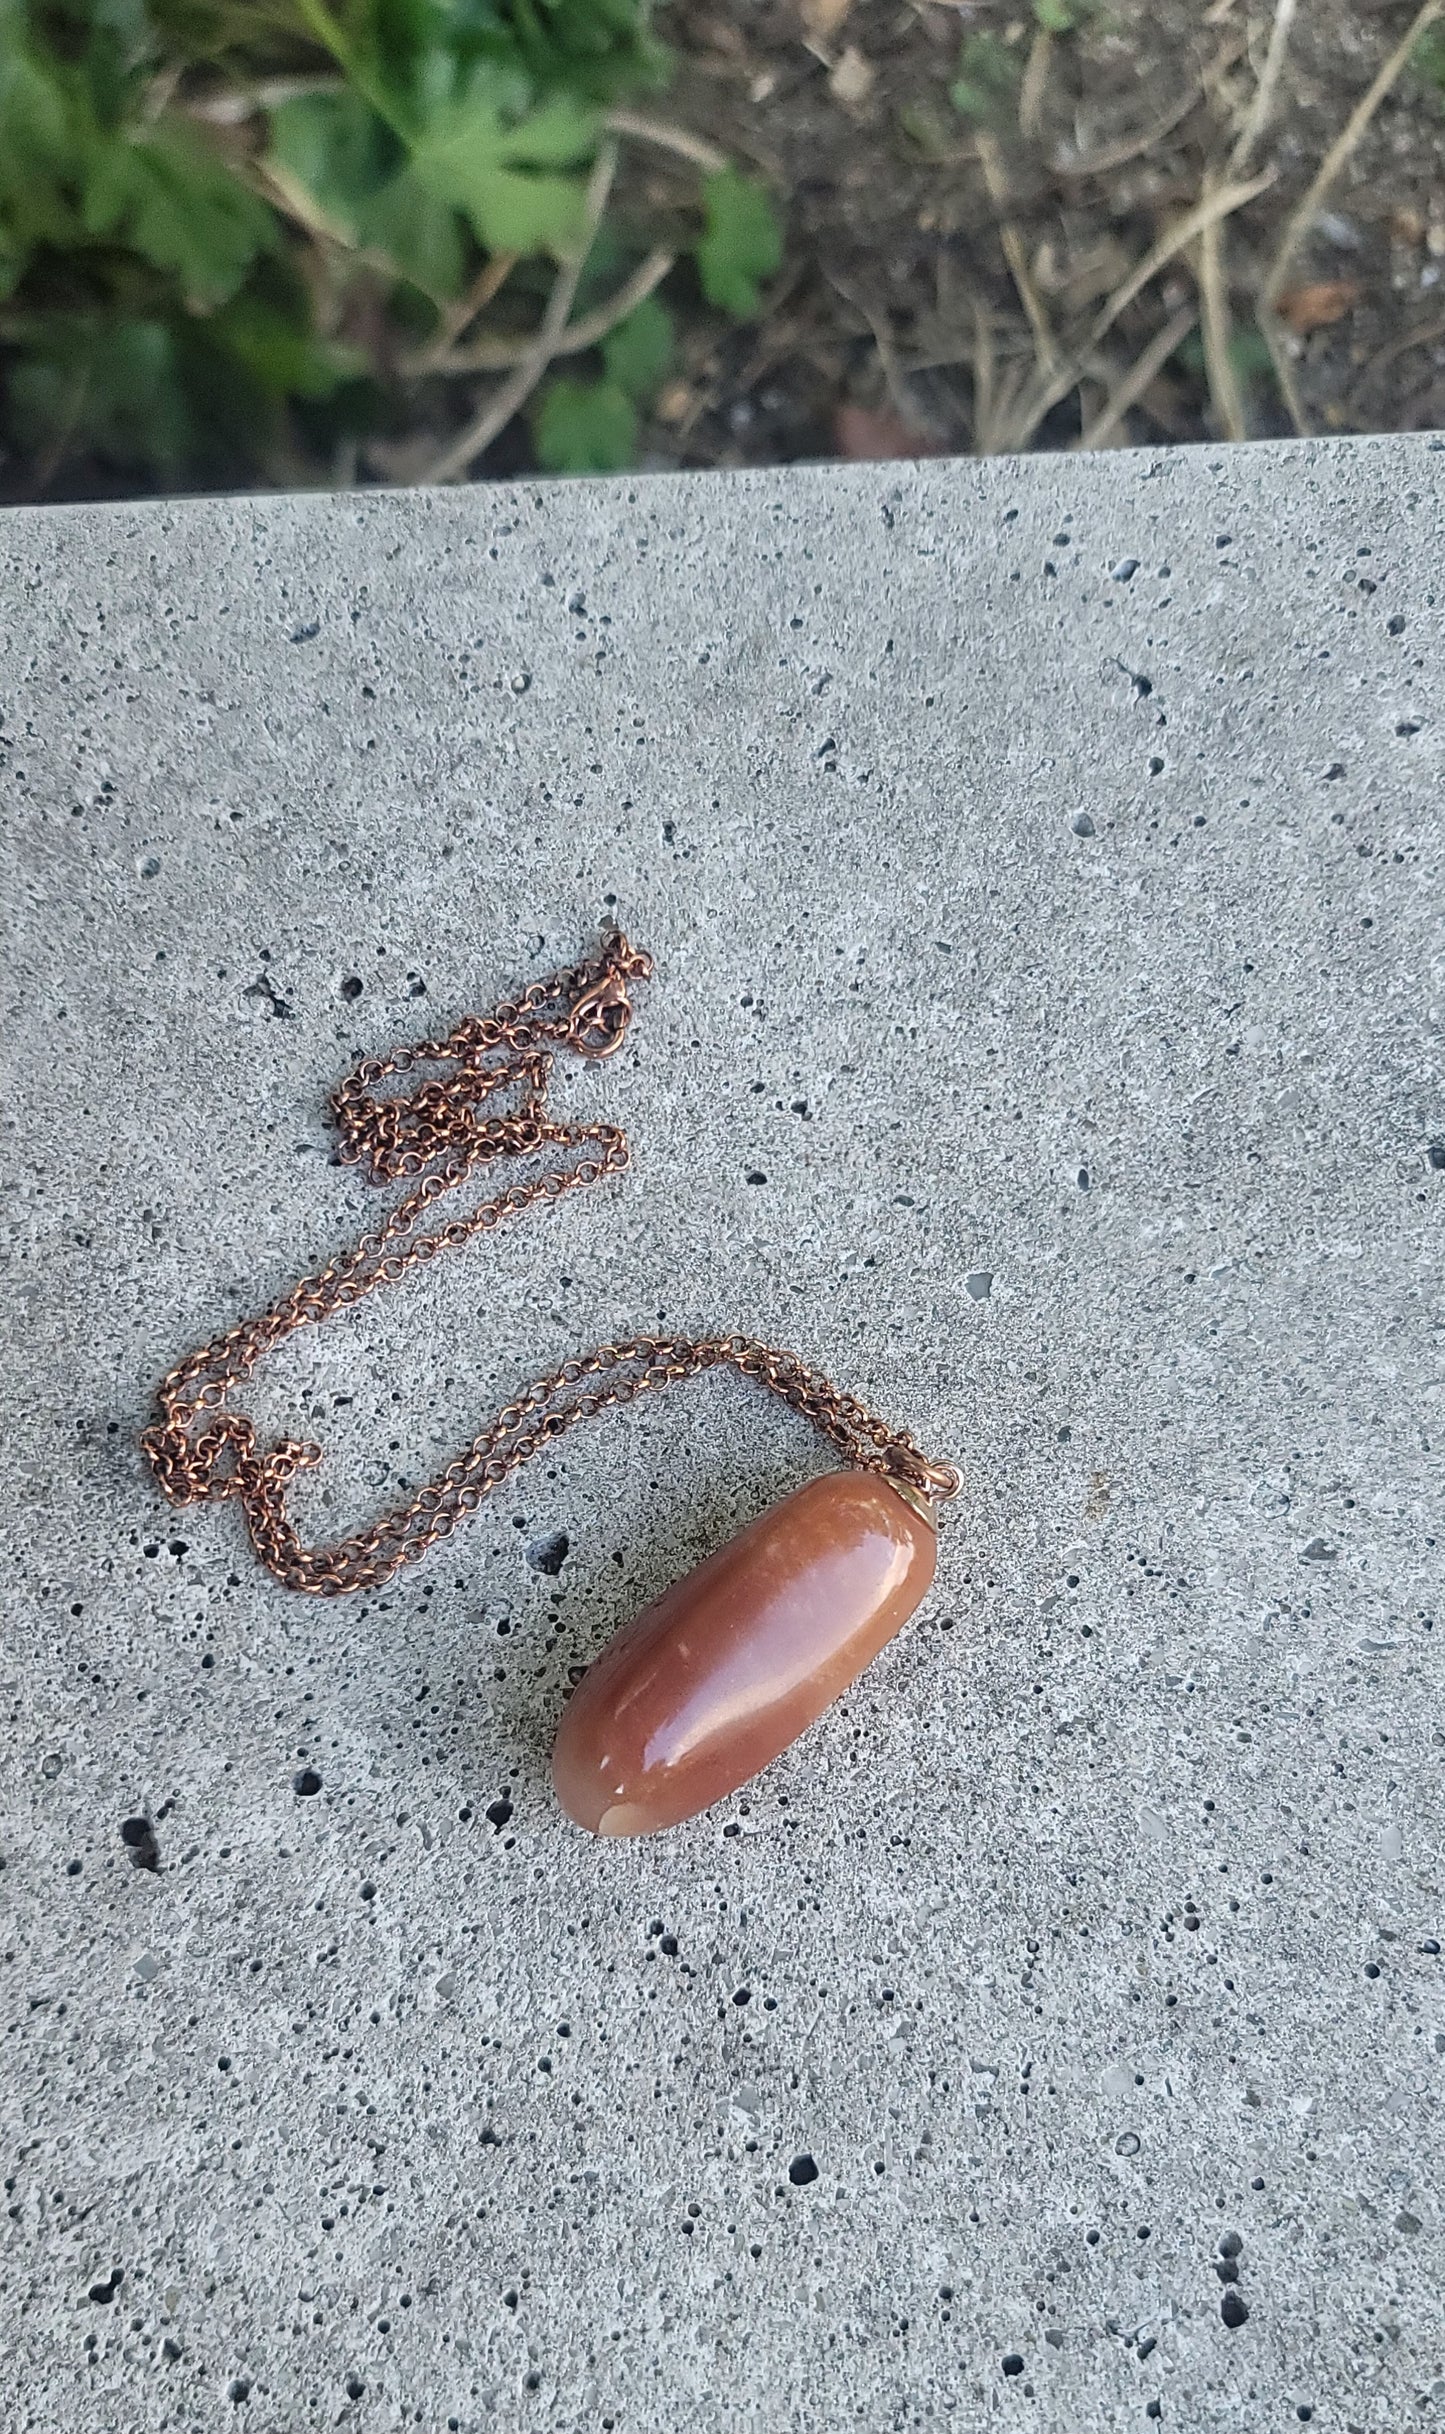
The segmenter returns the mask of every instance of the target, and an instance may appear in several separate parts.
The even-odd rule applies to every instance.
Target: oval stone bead
[[[606,1836],[642,1835],[687,1819],[738,1789],[788,1746],[850,1685],[915,1610],[935,1577],[936,1533],[928,1520],[879,1474],[844,1470],[818,1477],[771,1509],[616,1633],[580,1682],[563,1714],[553,1753],[553,1780],[563,1808],[578,1825]]]

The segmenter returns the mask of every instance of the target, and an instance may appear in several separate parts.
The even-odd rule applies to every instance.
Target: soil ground
[[[1445,107],[1436,81],[1406,66],[1376,110],[1278,278],[1274,336],[1293,410],[1258,329],[1259,299],[1292,212],[1415,13],[1395,0],[1298,0],[1268,114],[1235,184],[1271,180],[1219,224],[1215,379],[1193,314],[1204,269],[1197,245],[1177,255],[1094,337],[1111,297],[1229,167],[1264,76],[1276,10],[1265,0],[1110,0],[1050,38],[1029,9],[894,0],[682,0],[661,21],[680,58],[668,114],[755,164],[786,201],[787,261],[762,324],[722,336],[700,317],[648,441],[652,462],[721,466],[833,455],[1179,441],[1288,433],[1296,421],[1329,432],[1411,429],[1445,423]],[[985,125],[961,115],[949,99],[964,45],[982,35],[1013,71]],[[1097,428],[1125,376],[1165,348],[1171,326],[1183,333],[1123,413]],[[1036,417],[1039,398],[1064,381],[1063,393]]]

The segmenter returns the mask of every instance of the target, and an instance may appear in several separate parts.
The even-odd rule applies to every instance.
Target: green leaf
[[[658,390],[672,363],[675,340],[673,316],[656,296],[645,298],[603,341],[602,351],[609,381],[631,399],[642,403]]]
[[[529,254],[545,250],[561,255],[577,239],[582,223],[584,188],[582,179],[558,174],[558,168],[586,157],[596,145],[597,118],[562,93],[517,125],[505,125],[495,97],[495,80],[479,74],[460,99],[437,109],[413,143],[413,168],[417,179],[437,200],[462,210],[483,246],[490,250]]]
[[[1236,329],[1230,340],[1229,353],[1236,370],[1244,380],[1273,377],[1274,361],[1266,339],[1257,327],[1247,324]]]
[[[488,250],[526,255],[546,250],[560,258],[575,243],[582,229],[584,192],[583,182],[558,175],[528,175],[499,168],[477,182],[466,209],[478,239]]]
[[[1036,22],[1041,30],[1052,35],[1063,35],[1075,30],[1079,20],[1076,10],[1069,0],[1033,0],[1033,11]]]
[[[898,123],[903,133],[925,158],[932,161],[941,161],[952,154],[957,141],[957,131],[943,119],[942,115],[930,102],[914,102],[903,105],[898,111]]]
[[[438,78],[423,79],[412,95],[422,119],[410,138],[410,159],[362,97],[353,91],[296,97],[272,113],[272,162],[312,198],[331,225],[350,241],[385,252],[401,273],[433,297],[456,294],[463,272],[461,241],[454,214],[462,213],[482,245],[490,251],[563,253],[582,225],[583,182],[558,172],[596,147],[597,116],[563,93],[511,126],[504,122],[501,99],[524,97],[527,87],[484,68],[473,74],[459,97],[446,98]]]
[[[4,301],[14,292],[26,268],[27,250],[18,237],[0,219],[0,301]]]
[[[1021,70],[1016,53],[991,34],[970,35],[961,48],[958,78],[950,88],[950,100],[958,112],[980,124],[996,125],[1013,119]]]
[[[770,199],[764,187],[729,167],[708,176],[703,187],[705,229],[696,250],[701,283],[707,300],[743,320],[759,311],[761,299],[757,282],[776,273],[782,258],[781,231]]]
[[[67,85],[61,71],[27,50],[23,38],[22,12],[0,0],[0,197],[8,226],[7,249],[17,277],[32,247],[44,243],[60,249],[74,245],[83,236],[78,217],[78,180],[91,123],[74,76]]]
[[[435,299],[456,295],[464,273],[463,239],[450,198],[433,190],[399,143],[359,94],[344,92],[299,96],[274,110],[271,121],[272,146],[268,165],[305,191],[327,222],[345,241],[385,255],[399,275]]]
[[[1414,73],[1424,82],[1435,86],[1445,93],[1445,34],[1438,25],[1429,27],[1418,39],[1411,54],[1410,65]]]
[[[367,362],[359,350],[319,338],[272,305],[246,294],[224,308],[214,321],[214,336],[266,393],[277,401],[292,397],[317,400],[331,395],[343,382],[365,371]]]
[[[1272,379],[1274,366],[1267,342],[1257,327],[1247,324],[1232,331],[1228,348],[1229,358],[1241,381],[1247,385],[1261,379]],[[1173,358],[1184,370],[1197,377],[1206,375],[1206,359],[1202,339],[1196,329],[1182,341]]]
[[[169,476],[179,467],[191,435],[190,415],[179,383],[172,333],[161,323],[144,320],[114,322],[98,316],[66,315],[40,324],[31,332],[29,350],[9,378],[9,406],[17,437],[38,449],[81,448],[127,466],[143,465]]]
[[[84,170],[83,219],[88,234],[119,238],[161,270],[176,273],[188,302],[197,307],[217,306],[235,293],[258,254],[271,244],[274,225],[270,213],[220,158],[184,131],[159,125],[133,138],[118,136],[96,141]]]
[[[355,241],[360,212],[397,166],[403,155],[368,105],[356,92],[344,91],[296,96],[273,109],[270,115],[271,146],[267,164],[304,189],[338,231]]]
[[[597,114],[566,91],[558,91],[542,106],[505,132],[502,141],[502,156],[506,161],[540,167],[567,167],[590,161],[595,151],[599,134]]]
[[[385,255],[403,276],[430,297],[445,299],[458,294],[465,269],[462,234],[455,212],[427,188],[410,163],[360,206],[355,225],[359,242]]]
[[[594,235],[579,273],[575,304],[578,316],[601,306],[614,296],[624,279],[635,266],[636,253],[626,245],[615,226],[605,216]],[[545,279],[538,284],[538,294],[546,294]]]
[[[538,89],[564,89],[597,104],[666,83],[669,57],[649,32],[650,0],[507,0],[506,8],[494,8],[485,0],[463,0],[456,13],[468,29],[457,45],[463,49],[475,32],[475,48],[492,59],[508,58],[524,68]]]
[[[66,98],[56,78],[22,48],[0,16],[0,175],[8,168],[12,175],[22,164],[30,168],[62,166],[70,149],[70,129]]]
[[[609,472],[623,470],[633,461],[637,432],[636,414],[631,399],[611,380],[589,383],[559,377],[552,380],[541,394],[533,422],[534,443],[539,461],[547,471],[572,474]]]

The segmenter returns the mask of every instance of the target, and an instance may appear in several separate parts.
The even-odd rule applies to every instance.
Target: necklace
[[[740,1787],[791,1743],[843,1692],[916,1609],[935,1575],[936,1504],[958,1494],[960,1475],[796,1357],[741,1335],[631,1337],[573,1357],[520,1393],[439,1476],[369,1526],[329,1546],[304,1546],[287,1509],[291,1479],[322,1460],[320,1446],[290,1439],[262,1451],[254,1422],[229,1406],[230,1391],[281,1341],[530,1208],[623,1171],[631,1153],[620,1127],[559,1121],[546,1100],[555,1052],[602,1060],[622,1047],[633,1011],[631,984],[651,978],[652,959],[611,930],[594,958],[537,982],[487,1015],[466,1017],[446,1036],[365,1060],[332,1096],[342,1165],[362,1165],[373,1184],[405,1179],[409,1188],[378,1227],[255,1317],[238,1322],[179,1362],[158,1387],[156,1421],[141,1439],[162,1490],[173,1503],[238,1502],[259,1557],[287,1588],[325,1597],[378,1587],[440,1542],[519,1466],[593,1414],[716,1367],[728,1367],[777,1395],[814,1425],[848,1466],[814,1479],[762,1516],[617,1633],[582,1679],[565,1710],[553,1754],[553,1781],[574,1821],[602,1835],[633,1835],[682,1821]],[[561,1151],[564,1160],[431,1228],[431,1207],[492,1160]],[[429,1066],[446,1070],[398,1093],[382,1086]],[[515,1090],[511,1113],[489,1112],[489,1102]]]

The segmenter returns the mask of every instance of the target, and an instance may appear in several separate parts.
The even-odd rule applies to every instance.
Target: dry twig
[[[1309,435],[1310,425],[1280,321],[1272,306],[1261,296],[1256,303],[1256,320],[1269,352],[1277,384],[1295,432],[1303,437]]]
[[[586,187],[582,228],[575,247],[559,271],[535,339],[509,379],[499,384],[475,418],[453,439],[428,468],[425,479],[439,484],[460,479],[525,403],[544,373],[568,320],[580,276],[609,197],[618,162],[617,142],[609,140],[600,147]]]
[[[1436,344],[1445,339],[1445,319],[1437,319],[1402,335],[1369,359],[1360,369],[1347,392],[1348,399],[1354,399],[1369,380],[1389,365],[1417,348]]]
[[[1200,314],[1206,375],[1216,417],[1225,438],[1239,443],[1249,436],[1244,400],[1232,352],[1232,327],[1227,260],[1227,240],[1224,219],[1216,218],[1203,231],[1195,259],[1200,291]],[[1229,157],[1229,174],[1243,177],[1269,124],[1282,72],[1297,0],[1276,0],[1266,55],[1253,98]],[[1204,190],[1210,193],[1219,181],[1212,173]]]
[[[1108,444],[1130,410],[1137,404],[1193,327],[1198,313],[1193,304],[1181,308],[1151,341],[1124,375],[1112,386],[1100,410],[1071,444],[1071,452],[1084,452]]]
[[[832,271],[824,271],[829,285],[864,320],[873,336],[890,401],[900,421],[909,429],[928,437],[940,437],[930,417],[911,394],[889,325],[868,303],[865,298]]]
[[[246,90],[225,86],[184,99],[180,105],[187,116],[218,126],[240,126],[263,110],[275,108],[292,99],[319,93],[341,92],[344,80],[332,73],[263,79]]]
[[[1016,450],[1026,447],[1046,415],[1069,394],[1103,338],[1137,295],[1173,260],[1193,247],[1212,223],[1238,209],[1273,182],[1275,173],[1272,169],[1244,182],[1221,185],[1204,196],[1184,217],[1167,230],[1109,297],[1081,344],[1047,381],[1038,382],[1025,396],[1007,444]]]
[[[1050,164],[1054,175],[1067,180],[1084,180],[1107,174],[1151,149],[1186,119],[1199,105],[1200,93],[1192,88],[1160,119],[1146,129],[1088,156],[1055,155]]]
[[[973,370],[973,451],[980,456],[995,453],[992,443],[996,362],[990,316],[984,302],[975,294],[973,301],[974,336],[972,364]]]
[[[609,132],[615,136],[652,144],[688,160],[708,174],[728,168],[730,156],[703,138],[672,122],[660,121],[629,110],[617,109],[610,112],[605,123]]]
[[[566,325],[551,349],[551,360],[574,355],[596,345],[659,286],[675,265],[675,255],[657,250],[650,254],[604,304]],[[536,342],[534,332],[517,338],[483,338],[468,347],[441,355],[421,354],[404,367],[409,376],[433,374],[445,377],[508,370],[526,360]]]
[[[1018,124],[1020,135],[1029,140],[1035,137],[1038,131],[1051,62],[1054,38],[1050,32],[1041,27],[1034,34],[1019,93]]]
[[[1265,61],[1248,114],[1230,156],[1230,168],[1237,175],[1245,172],[1269,124],[1282,71],[1297,0],[1277,0]]]
[[[500,291],[521,257],[515,253],[496,253],[486,261],[463,297],[448,305],[442,314],[436,336],[411,367],[415,372],[427,372],[442,369],[452,349],[465,331]]]
[[[1206,376],[1215,413],[1224,437],[1235,443],[1249,437],[1241,389],[1231,352],[1232,320],[1228,289],[1222,220],[1216,219],[1202,233],[1195,259],[1200,298],[1199,310]]]
[[[1034,337],[1040,377],[1047,377],[1057,363],[1057,348],[1049,320],[1032,277],[1023,238],[1018,226],[1007,217],[1009,202],[1007,178],[998,139],[986,130],[977,135],[978,156],[994,207],[1001,214],[999,232],[1001,247]]]
[[[1247,180],[1215,188],[1163,236],[1111,296],[1091,330],[1089,344],[1096,345],[1131,302],[1154,277],[1216,221],[1232,214],[1274,182],[1277,172],[1271,168]]]

